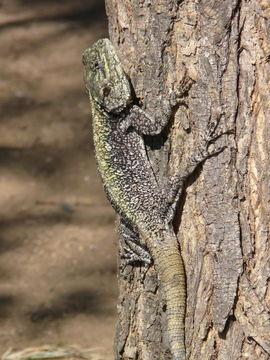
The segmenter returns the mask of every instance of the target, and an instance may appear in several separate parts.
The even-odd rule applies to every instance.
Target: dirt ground
[[[106,20],[102,0],[0,0],[0,107],[1,111],[0,130],[0,355],[10,347],[20,349],[31,346],[50,345],[64,346],[74,344],[83,348],[94,348],[104,360],[111,359],[116,313],[117,285],[116,266],[117,239],[114,230],[114,213],[106,200],[96,171],[91,134],[90,110],[83,83],[83,71],[81,61],[81,53],[98,38],[106,36]]]

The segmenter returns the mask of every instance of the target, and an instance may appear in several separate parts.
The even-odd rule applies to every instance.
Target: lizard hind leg
[[[141,272],[141,281],[143,282],[146,273],[148,269],[152,262],[152,258],[147,248],[139,242],[139,234],[129,225],[125,221],[121,219],[118,228],[118,232],[120,236],[121,241],[120,260],[121,258],[120,269],[121,273],[123,273],[127,265],[132,265],[134,266],[137,262],[143,265]]]
[[[165,211],[167,221],[169,222],[173,219],[178,201],[180,197],[183,192],[185,180],[194,172],[198,165],[203,163],[207,159],[220,153],[227,147],[223,146],[218,146],[215,144],[216,140],[225,135],[230,134],[230,131],[222,131],[216,132],[217,124],[209,124],[209,127],[207,128],[205,133],[201,133],[198,137],[197,141],[193,149],[190,150],[190,154],[185,158],[177,168],[177,172],[169,178],[168,183],[164,192],[164,198],[166,198],[166,202]]]

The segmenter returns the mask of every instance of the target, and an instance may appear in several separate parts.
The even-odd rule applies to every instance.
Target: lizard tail
[[[173,360],[185,360],[185,325],[186,291],[185,273],[183,260],[179,250],[178,242],[176,236],[170,236],[166,235],[162,237],[158,239],[154,236],[150,238],[149,250],[150,250],[154,260],[154,264],[160,279],[161,288],[164,293],[166,303],[167,325],[168,336]]]

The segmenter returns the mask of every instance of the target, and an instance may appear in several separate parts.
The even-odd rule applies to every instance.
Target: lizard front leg
[[[163,112],[162,116],[157,117],[153,117],[147,113],[137,105],[133,105],[129,110],[128,114],[126,115],[124,119],[120,124],[120,128],[123,132],[127,131],[129,127],[133,127],[138,133],[146,135],[151,135],[151,136],[159,134],[167,124],[169,119],[171,110],[169,106],[167,105]]]
[[[156,107],[155,115],[153,116],[138,106],[134,105],[130,108],[124,119],[121,123],[120,127],[122,131],[126,131],[131,125],[138,133],[145,135],[149,135],[151,136],[160,134],[161,132],[167,124],[172,114],[173,109],[180,101],[184,94],[186,94],[192,86],[193,82],[189,77],[185,77],[176,89],[170,91],[169,97],[158,99],[156,99],[157,106]]]

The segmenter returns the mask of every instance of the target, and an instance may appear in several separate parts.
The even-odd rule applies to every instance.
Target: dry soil
[[[84,89],[81,53],[98,38],[106,36],[106,20],[102,0],[33,0],[1,0],[0,7],[0,193],[0,355],[11,347],[18,349],[45,344],[63,346],[74,344],[83,348],[95,348],[104,360],[112,359],[112,348],[116,311],[117,286],[116,265],[117,240],[114,230],[114,213],[105,199],[95,165],[91,135],[90,111],[87,96]]]

